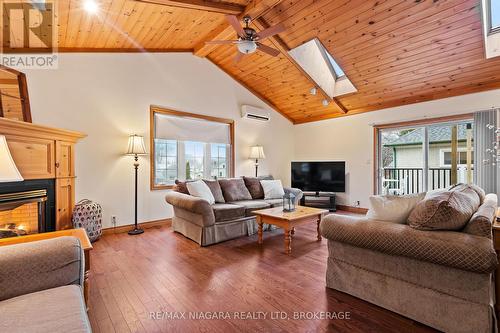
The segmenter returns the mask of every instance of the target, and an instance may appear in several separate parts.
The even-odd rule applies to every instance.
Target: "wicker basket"
[[[90,200],[85,199],[78,202],[75,206],[72,216],[72,222],[74,228],[84,228],[91,242],[93,242],[100,238],[102,234],[102,209],[100,205]]]

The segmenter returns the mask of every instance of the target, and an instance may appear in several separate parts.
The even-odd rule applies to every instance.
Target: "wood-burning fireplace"
[[[53,179],[46,179],[44,180],[28,180],[20,182],[2,183],[0,187],[0,238],[7,237],[12,237],[35,233],[51,231],[55,231],[55,195],[54,193],[55,183]]]

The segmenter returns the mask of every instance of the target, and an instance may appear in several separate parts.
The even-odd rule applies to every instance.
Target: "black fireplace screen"
[[[43,180],[28,180],[20,182],[0,183],[0,215],[6,211],[11,211],[17,208],[29,205],[35,208],[37,220],[37,225],[32,229],[36,229],[35,232],[55,231],[55,195],[54,190],[55,181],[52,179],[47,179]],[[25,233],[26,226],[14,220],[11,222],[7,221],[3,221],[0,226],[0,238],[21,235]]]

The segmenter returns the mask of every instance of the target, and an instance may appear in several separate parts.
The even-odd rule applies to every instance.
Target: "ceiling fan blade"
[[[264,39],[280,33],[284,31],[285,31],[285,27],[281,24],[277,24],[279,25],[272,26],[258,33],[257,34],[257,38],[258,36],[259,40],[263,40]]]
[[[274,57],[278,56],[280,53],[281,52],[275,49],[260,43],[258,43],[258,50],[262,51]]]
[[[227,44],[235,44],[239,42],[236,40],[214,40],[212,41],[206,41],[205,44],[214,44],[218,45]]]
[[[227,20],[240,37],[246,37],[246,34],[237,17],[238,16],[232,15],[226,15],[226,18]]]
[[[241,60],[241,59],[246,55],[240,52],[238,52],[234,59],[234,63],[236,64],[240,62]]]

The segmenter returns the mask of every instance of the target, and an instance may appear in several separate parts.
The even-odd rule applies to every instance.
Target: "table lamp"
[[[250,147],[250,154],[249,158],[251,159],[255,159],[255,178],[256,176],[257,178],[258,174],[259,159],[265,159],[265,156],[264,151],[262,146],[258,145]]]

